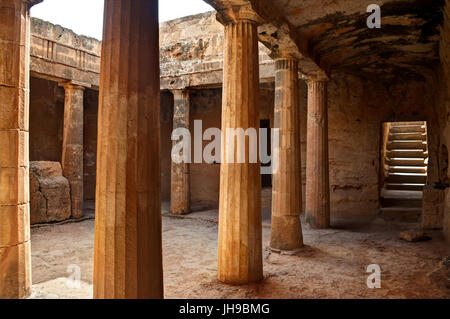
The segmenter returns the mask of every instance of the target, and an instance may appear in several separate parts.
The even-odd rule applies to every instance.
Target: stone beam
[[[225,24],[238,19],[240,15],[251,13],[259,23],[258,31],[259,41],[272,51],[271,57],[274,59],[285,57],[296,58],[299,62],[299,71],[308,78],[320,80],[329,79],[326,73],[308,52],[308,42],[297,34],[294,27],[286,20],[277,8],[273,5],[272,1],[252,0],[204,0],[216,9],[218,13],[217,18],[221,23]]]
[[[182,90],[187,87],[192,88],[196,87],[199,88],[218,88],[222,87],[223,77],[223,65],[222,62],[218,68],[204,70],[203,72],[185,74],[181,75],[161,77],[160,90]],[[260,64],[259,73],[260,78],[259,83],[274,82],[275,78],[275,64],[273,63],[268,63]]]
[[[74,81],[86,83],[86,86],[90,86],[97,89],[99,85],[100,63],[101,57],[93,52],[76,48],[66,44],[60,43],[36,34],[31,34],[30,65],[30,72],[33,77],[42,78],[58,82],[65,81]]]

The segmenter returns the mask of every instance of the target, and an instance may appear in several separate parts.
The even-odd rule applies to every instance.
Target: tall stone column
[[[222,114],[222,162],[220,172],[219,234],[218,255],[218,279],[224,283],[239,284],[258,281],[263,278],[262,254],[261,188],[261,180],[259,159],[254,163],[249,163],[249,153],[250,145],[246,142],[245,153],[245,163],[238,163],[238,156],[234,146],[227,143],[227,129],[241,128],[245,131],[249,128],[259,129],[259,73],[257,25],[255,21],[239,16],[236,21],[225,23],[225,49]],[[225,162],[230,152],[234,152],[234,163]]]
[[[29,213],[29,102],[30,21],[29,10],[32,5],[42,1],[8,0],[0,0],[0,144],[2,149],[0,153],[0,299],[7,298],[24,298],[29,295],[31,288],[30,218]]]
[[[138,0],[105,0],[99,107],[95,237],[94,262],[94,298],[163,298],[161,226],[160,138],[160,95],[158,1]]]
[[[307,155],[306,178],[306,222],[312,228],[328,228],[330,225],[330,201],[329,178],[328,143],[327,84],[326,80],[308,80],[308,108],[307,131]]]
[[[171,214],[185,214],[190,212],[190,163],[174,163],[172,160],[171,169]],[[189,111],[190,107],[189,94],[188,90],[172,90],[174,97],[173,129],[182,128],[189,129]],[[174,141],[174,145],[179,141]]]
[[[8,0],[0,0],[0,55],[0,144],[2,148],[0,155],[0,299],[9,298],[25,298],[30,294],[31,286],[30,217],[29,170],[29,158],[28,154],[29,142],[29,80],[30,48],[30,21],[29,10],[33,5],[42,1]]]
[[[291,250],[301,248],[303,244],[302,231],[300,218],[302,207],[301,151],[300,130],[299,79],[298,62],[294,59],[278,59],[275,63],[276,67],[275,82],[275,120],[274,127],[279,129],[280,136],[279,151],[278,170],[273,173],[272,207],[271,239],[270,244],[271,248],[282,250]]]
[[[83,124],[84,120],[83,116],[84,112],[83,97],[85,87],[67,83],[62,85],[65,90],[64,123],[63,134],[62,163],[63,175],[68,179],[70,184],[71,204],[71,218],[79,218],[83,217]]]

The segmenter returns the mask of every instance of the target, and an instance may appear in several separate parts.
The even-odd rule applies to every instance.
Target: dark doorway
[[[271,157],[271,131],[270,120],[268,119],[263,119],[265,120],[260,120],[260,128],[265,129],[266,129],[268,133],[267,135],[268,141],[267,146],[268,144],[267,155]],[[263,174],[261,175],[262,181],[262,187],[271,187],[272,185],[272,175],[270,174]],[[271,161],[268,163],[261,163],[262,168],[263,167],[270,167],[271,165]]]

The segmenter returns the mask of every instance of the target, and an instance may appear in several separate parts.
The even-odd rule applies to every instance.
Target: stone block
[[[24,131],[28,131],[29,125],[28,126],[29,108],[29,103],[26,90],[22,88],[6,87],[0,85],[0,97],[2,112],[0,112],[0,129],[19,129]]]
[[[29,172],[27,167],[8,168],[0,167],[0,205],[8,206],[9,205],[25,204],[29,202],[29,191],[28,193],[29,185]]]
[[[29,218],[30,211],[29,204],[23,204],[25,205],[8,206],[4,206],[0,207],[0,220],[2,221],[0,224],[0,248],[3,247],[13,246],[19,244],[21,244],[30,240],[30,231],[29,227],[30,223],[30,216]]]
[[[31,254],[30,241],[26,242],[26,243],[5,248],[0,248],[0,274],[2,274],[2,279],[0,287],[0,299],[7,298],[25,298],[29,296],[31,287]]]
[[[54,222],[70,219],[71,215],[70,187],[67,179],[62,176],[62,170],[59,162],[30,162],[30,182],[31,204],[31,211],[30,216],[31,220],[31,224]]]
[[[2,149],[9,150],[4,152],[0,151],[0,167],[7,167],[11,168],[23,166],[28,166],[28,138],[28,132],[25,132],[17,130],[0,130],[0,145],[2,145]]]

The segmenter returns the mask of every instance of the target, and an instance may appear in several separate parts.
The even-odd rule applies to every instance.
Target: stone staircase
[[[420,216],[422,208],[423,191],[427,178],[427,170],[428,156],[426,122],[406,122],[404,123],[392,123],[389,130],[389,134],[386,149],[384,186],[381,192],[381,199],[382,213],[406,215],[413,218]]]

